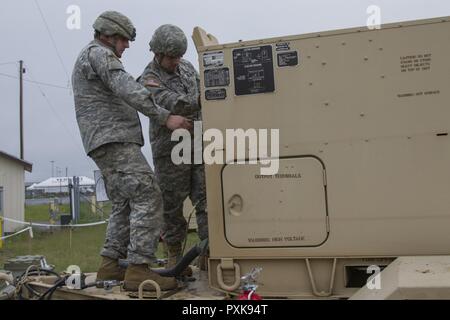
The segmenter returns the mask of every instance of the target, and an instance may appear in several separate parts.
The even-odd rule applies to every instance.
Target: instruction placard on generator
[[[273,58],[271,45],[266,45],[266,46],[237,49],[233,50],[233,62],[234,72],[235,94],[237,95],[242,95],[263,93],[275,91],[274,78]]]

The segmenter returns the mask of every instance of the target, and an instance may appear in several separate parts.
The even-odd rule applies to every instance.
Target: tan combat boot
[[[163,277],[151,270],[147,264],[141,264],[137,265],[133,264],[129,264],[126,270],[125,277],[124,286],[123,286],[126,291],[138,291],[139,286],[143,281],[148,280],[152,280],[158,283],[162,291],[171,290],[177,288],[178,284],[175,278],[171,277]],[[145,291],[156,291],[155,287],[148,285],[150,286],[145,286]]]
[[[181,257],[182,251],[182,247],[181,243],[171,244],[167,244],[168,256],[168,260],[167,264],[166,269],[170,269],[174,267],[177,263],[178,258]],[[192,276],[192,269],[188,266],[182,271],[180,275],[185,276]]]
[[[108,257],[102,257],[103,259],[100,267],[97,273],[97,281],[115,280],[119,281],[123,281],[125,276],[125,269],[121,268],[119,265],[118,260],[112,259]]]

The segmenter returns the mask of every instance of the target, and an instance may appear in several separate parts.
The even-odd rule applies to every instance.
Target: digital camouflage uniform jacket
[[[147,116],[160,126],[164,127],[170,112],[155,105],[148,90],[137,82],[132,76],[125,71],[121,62],[111,49],[97,40],[93,40],[81,52],[75,64],[72,76],[76,115],[77,120],[85,150],[87,154],[101,146],[110,143],[135,143],[142,146],[144,143],[141,126],[137,111]]]
[[[171,114],[180,115],[195,121],[201,121],[201,108],[198,101],[199,95],[200,81],[198,73],[190,62],[182,59],[178,65],[176,73],[171,74],[162,69],[158,62],[154,59],[145,69],[138,81],[142,84],[147,86],[153,94],[156,103],[162,107],[166,108]],[[150,119],[150,137],[152,148],[153,158],[170,156],[172,148],[179,142],[171,140],[172,131],[159,123],[154,119]],[[151,81],[151,86],[146,85]],[[154,85],[160,85],[155,87]]]

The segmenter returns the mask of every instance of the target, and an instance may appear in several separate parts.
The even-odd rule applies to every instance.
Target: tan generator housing
[[[219,44],[215,37],[198,28],[194,30],[193,38],[199,54],[202,94],[203,130],[218,129],[225,135],[226,129],[279,129],[279,174],[264,177],[260,176],[260,164],[213,164],[206,167],[210,249],[209,280],[212,287],[225,292],[237,292],[241,276],[257,266],[263,269],[257,281],[259,294],[268,297],[349,297],[365,284],[374,269],[367,267],[374,265],[382,269],[398,257],[411,256],[450,255],[450,17],[434,19],[384,25],[379,29],[360,28],[225,44]]]

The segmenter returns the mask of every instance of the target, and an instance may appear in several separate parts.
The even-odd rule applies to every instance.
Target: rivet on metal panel
[[[381,51],[385,50],[381,47],[378,49]]]
[[[364,117],[365,115],[366,114],[362,113],[361,112],[360,117]]]
[[[324,66],[328,63],[324,61],[325,62],[322,62],[323,67]]]
[[[384,79],[385,79],[385,75],[381,75],[381,78]]]
[[[364,57],[364,60],[367,61],[370,59],[368,57]]]
[[[346,44],[346,42],[342,42],[342,46],[345,46]]]
[[[320,48],[320,46],[318,45],[314,46],[317,48]]]
[[[311,82],[310,81],[309,86],[313,86],[313,83]]]
[[[330,103],[327,101],[325,102],[324,103],[325,106],[329,106]]]

